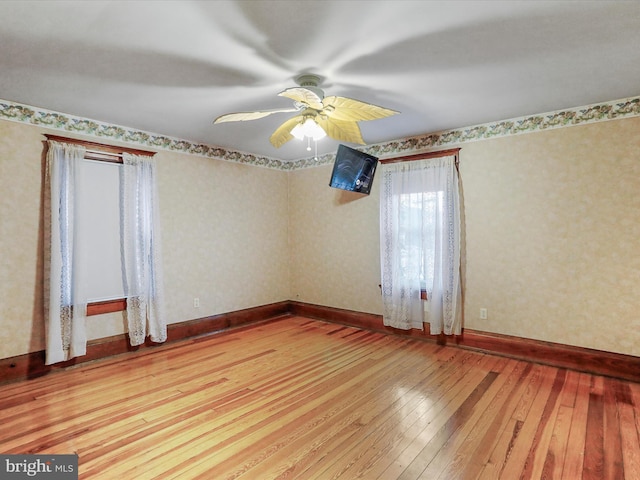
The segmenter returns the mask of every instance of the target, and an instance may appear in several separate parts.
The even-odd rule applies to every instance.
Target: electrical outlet
[[[488,315],[487,309],[485,308],[480,308],[480,319],[487,319]]]
[[[199,308],[200,306],[200,301],[198,297],[195,297],[193,300],[193,304],[194,308]]]

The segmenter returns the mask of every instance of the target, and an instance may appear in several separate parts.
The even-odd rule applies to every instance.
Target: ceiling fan
[[[365,145],[358,122],[378,119],[394,115],[400,112],[353,99],[339,96],[324,96],[324,92],[318,87],[321,80],[319,76],[312,74],[304,74],[296,78],[296,82],[300,86],[286,89],[278,94],[294,100],[294,108],[288,108],[248,112],[229,113],[216,118],[213,123],[255,120],[277,113],[294,112],[300,112],[281,124],[270,137],[270,141],[274,147],[278,148],[295,137],[299,138],[310,137],[317,140],[325,135],[337,140]]]

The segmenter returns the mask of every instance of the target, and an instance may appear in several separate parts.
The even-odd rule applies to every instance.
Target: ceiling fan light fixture
[[[293,101],[294,108],[231,113],[223,115],[215,119],[214,123],[251,120],[262,118],[277,113],[295,111],[297,115],[287,120],[278,127],[268,139],[276,149],[294,138],[303,141],[306,137],[309,151],[311,139],[317,144],[318,140],[328,136],[335,140],[366,145],[357,122],[381,119],[400,112],[346,97],[334,96],[325,97],[324,93],[318,86],[321,80],[319,76],[312,74],[304,74],[295,79],[299,86],[286,89],[280,92],[277,96],[286,97]]]
[[[306,137],[312,138],[314,141],[318,141],[326,136],[326,132],[311,118],[307,118],[304,122],[297,124],[291,131],[291,135],[300,140],[302,140]]]

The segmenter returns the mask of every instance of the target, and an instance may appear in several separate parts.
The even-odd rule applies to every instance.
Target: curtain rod
[[[85,151],[84,158],[87,160],[109,163],[120,164],[124,164],[123,153],[113,153],[102,151],[87,149]]]
[[[456,156],[456,164],[458,160],[458,154],[461,148],[452,149],[437,151],[421,153],[407,156],[384,159],[380,159],[380,163],[384,164],[418,160],[448,156],[452,155]]]
[[[49,140],[65,143],[67,143],[84,146],[87,150],[85,151],[98,155],[117,157],[121,158],[123,153],[128,153],[137,155],[153,157],[156,152],[142,150],[130,148],[104,144],[88,141],[54,135],[46,134],[44,136]]]
[[[111,156],[121,158],[123,157],[123,153],[111,153],[109,152],[96,150],[86,149],[85,151],[86,153],[102,155],[107,156]]]

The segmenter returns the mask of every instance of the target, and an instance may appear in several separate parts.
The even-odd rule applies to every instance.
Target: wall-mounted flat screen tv
[[[357,192],[368,195],[370,192],[378,160],[378,158],[346,146],[344,145],[339,145],[331,177],[330,184],[331,187],[349,191]]]

